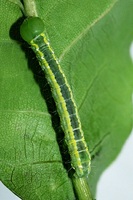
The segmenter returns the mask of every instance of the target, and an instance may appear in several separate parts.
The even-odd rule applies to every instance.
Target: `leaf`
[[[89,181],[94,195],[98,178],[105,168],[116,158],[131,130],[132,126],[132,91],[133,81],[132,77],[133,71],[133,65],[129,56],[129,49],[133,36],[132,30],[133,8],[133,0],[122,0],[118,2],[111,0],[92,1],[88,0],[81,1],[79,0],[57,1],[53,0],[46,2],[41,0],[36,2],[39,15],[44,21],[46,25],[46,31],[57,56],[60,58],[61,65],[66,75],[73,92],[78,108],[86,140],[92,155],[92,171],[89,177]],[[0,13],[0,58],[1,62],[0,73],[0,91],[1,95],[0,108],[0,117],[1,121],[0,126],[0,178],[3,183],[15,193],[24,200],[45,199],[71,200],[75,198],[71,181],[63,164],[58,142],[59,139],[56,131],[59,121],[56,115],[51,119],[51,112],[55,109],[52,99],[47,99],[50,95],[46,81],[41,71],[39,71],[35,56],[25,43],[24,44],[19,35],[19,27],[23,20],[21,12],[17,5],[5,0],[1,0]]]

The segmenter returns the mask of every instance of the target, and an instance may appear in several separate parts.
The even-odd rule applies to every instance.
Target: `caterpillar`
[[[77,108],[73,96],[72,92],[65,76],[51,46],[44,33],[44,24],[40,17],[30,17],[25,19],[20,28],[20,33],[22,38],[30,45],[32,49],[35,53],[40,65],[46,76],[46,78],[51,88],[53,98],[56,104],[58,114],[59,114],[61,125],[65,135],[65,141],[67,145],[71,160],[71,165],[75,172],[73,176],[80,178],[86,176],[90,173],[91,166],[91,159],[89,151],[87,145],[85,141],[83,132],[81,127],[81,123],[79,118]]]

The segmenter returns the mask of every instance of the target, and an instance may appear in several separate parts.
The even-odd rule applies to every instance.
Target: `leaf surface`
[[[45,1],[37,0],[38,15],[45,21],[45,31],[48,35],[55,53],[60,60],[61,65],[71,87],[79,112],[86,140],[92,156],[92,171],[89,177],[89,182],[94,195],[98,178],[105,168],[116,158],[131,130],[132,126],[132,107],[133,65],[129,54],[129,50],[133,37],[132,18],[133,20],[133,0],[122,0],[117,2],[114,0],[103,0],[97,1],[86,0],[82,1],[78,0],[55,0]],[[35,56],[27,45],[21,39],[19,33],[19,27],[23,20],[21,12],[18,6],[6,0],[1,0],[0,11],[0,59],[1,63],[0,70],[0,133],[0,180],[23,200],[52,200],[74,200],[75,198],[71,181],[68,176],[67,171],[63,166],[58,141],[58,135],[56,131],[58,129],[59,121],[57,115],[51,115],[55,108],[51,99],[47,83],[43,74],[38,66]]]

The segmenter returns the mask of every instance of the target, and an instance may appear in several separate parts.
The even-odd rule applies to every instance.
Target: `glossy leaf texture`
[[[120,151],[132,128],[132,100],[133,78],[133,64],[130,57],[129,51],[133,38],[133,0],[122,0],[118,1],[112,0],[83,0],[85,1],[77,0],[52,0],[48,1],[38,0],[37,5],[38,14],[45,22],[45,31],[49,38],[52,46],[59,60],[70,85],[78,108],[80,117],[86,140],[92,156],[92,170],[88,180],[94,195],[98,178],[107,166],[116,158]],[[62,141],[62,133],[59,127],[59,119],[56,113],[55,106],[51,96],[50,89],[33,53],[30,48],[21,38],[19,32],[19,27],[23,20],[23,16],[18,6],[6,0],[1,0],[0,5],[0,113],[0,178],[3,183],[23,200],[58,200],[74,200],[75,198],[71,181],[63,164],[59,146]]]

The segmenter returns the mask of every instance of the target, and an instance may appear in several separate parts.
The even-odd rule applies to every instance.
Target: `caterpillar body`
[[[47,80],[51,88],[52,93],[57,109],[60,119],[62,128],[65,134],[65,140],[68,147],[69,152],[71,159],[71,165],[75,172],[75,177],[81,178],[89,174],[90,172],[91,159],[86,142],[85,141],[83,132],[81,126],[80,120],[78,114],[77,108],[75,103],[73,97],[70,87],[57,59],[51,46],[44,33],[44,24],[42,20],[38,17],[28,17],[23,23],[20,28],[20,33],[23,39],[31,45],[31,47],[35,53],[38,60],[41,66],[42,70],[44,70]]]

